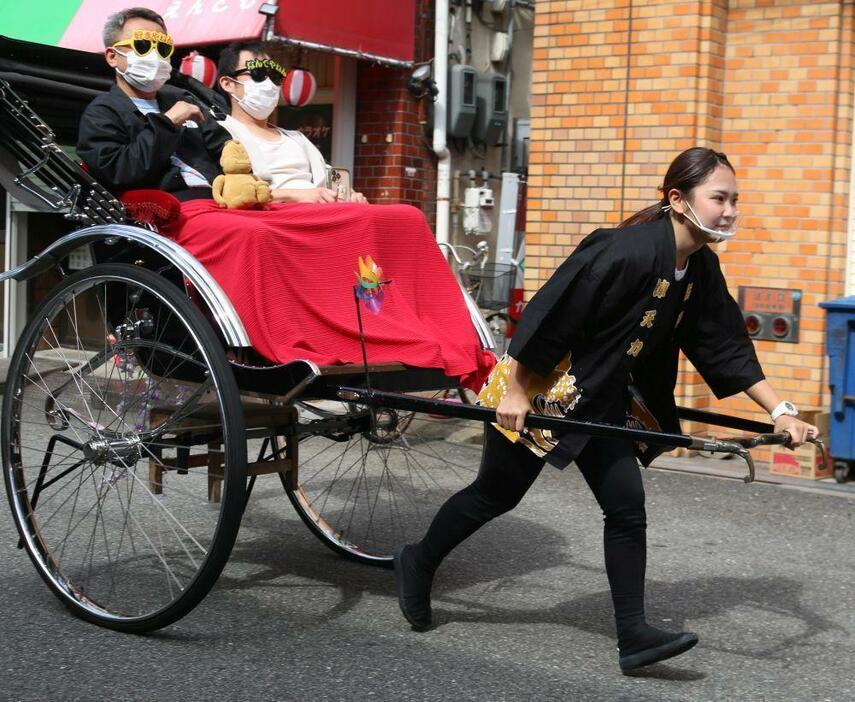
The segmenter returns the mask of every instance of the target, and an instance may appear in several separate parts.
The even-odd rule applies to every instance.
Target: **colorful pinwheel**
[[[359,284],[354,287],[354,292],[357,298],[363,301],[367,309],[376,315],[380,312],[384,297],[383,286],[392,281],[382,279],[383,271],[368,255],[364,259],[360,256],[358,260],[359,270],[356,274]]]

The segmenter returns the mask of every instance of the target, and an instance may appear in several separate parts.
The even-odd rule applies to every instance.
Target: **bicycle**
[[[509,339],[509,334],[514,328],[519,318],[525,303],[521,300],[514,302],[512,298],[513,291],[516,287],[515,280],[519,274],[524,273],[524,258],[518,258],[510,257],[508,264],[498,264],[512,267],[513,275],[508,275],[508,284],[506,306],[487,315],[486,321],[497,343],[497,353],[501,354],[507,351]],[[511,253],[511,249],[500,249],[502,253]]]
[[[511,304],[511,294],[518,272],[524,269],[522,259],[511,258],[509,263],[488,263],[489,247],[487,241],[480,241],[474,249],[465,245],[439,244],[451,254],[454,263],[452,267],[462,286],[481,310],[490,310],[483,316],[492,335],[496,354],[501,357],[506,351],[508,342],[508,333],[515,321],[514,317],[508,312]],[[469,255],[469,259],[464,261],[460,254],[461,249]]]

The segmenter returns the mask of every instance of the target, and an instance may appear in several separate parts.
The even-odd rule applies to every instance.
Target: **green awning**
[[[0,0],[0,33],[11,38],[55,46],[59,44],[60,40],[80,7],[83,0]]]
[[[114,0],[0,0],[0,35],[20,40],[96,53],[103,52],[102,31],[104,23],[111,14],[123,8],[138,4],[161,14],[178,46],[198,46],[261,38],[265,17],[258,11],[264,0],[154,0],[118,2]]]

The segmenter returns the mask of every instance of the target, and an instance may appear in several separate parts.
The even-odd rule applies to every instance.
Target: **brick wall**
[[[780,392],[805,407],[826,405],[823,397],[827,379],[827,364],[824,352],[824,316],[817,303],[843,294],[852,126],[851,54],[852,50],[852,4],[847,2],[807,2],[773,3],[739,0],[731,2],[728,20],[727,79],[725,83],[723,149],[733,156],[742,183],[745,236],[731,242],[722,256],[731,286],[758,284],[803,290],[800,344],[794,345],[763,341],[756,343],[769,379]],[[735,401],[732,405],[745,408],[745,401]]]
[[[357,75],[357,100],[356,139],[354,165],[354,185],[371,201],[377,203],[406,203],[421,208],[432,225],[435,219],[436,179],[436,160],[430,147],[430,135],[426,135],[427,113],[426,102],[416,100],[405,88],[410,71],[373,65],[363,61],[359,63]],[[417,2],[416,61],[429,59],[433,53],[433,19],[432,4],[426,0]]]
[[[823,317],[817,303],[843,294],[852,126],[852,3],[802,0],[632,0],[579,0],[537,3],[534,49],[530,181],[528,209],[526,285],[530,296],[587,232],[611,224],[659,198],[657,188],[671,159],[683,149],[700,143],[726,151],[736,168],[741,190],[742,227],[737,239],[717,247],[734,297],[740,284],[803,289],[800,344],[757,342],[757,349],[769,379],[782,395],[807,408],[823,406],[827,372],[823,346]],[[717,402],[684,361],[677,400],[750,414],[755,406],[746,398]]]

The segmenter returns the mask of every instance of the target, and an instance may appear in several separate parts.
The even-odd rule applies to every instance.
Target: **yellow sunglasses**
[[[135,54],[142,57],[148,55],[152,50],[156,50],[159,56],[164,59],[168,59],[173,53],[175,48],[172,39],[169,35],[149,30],[135,30],[131,39],[122,40],[112,44],[113,48],[123,46],[127,46],[131,47]]]

